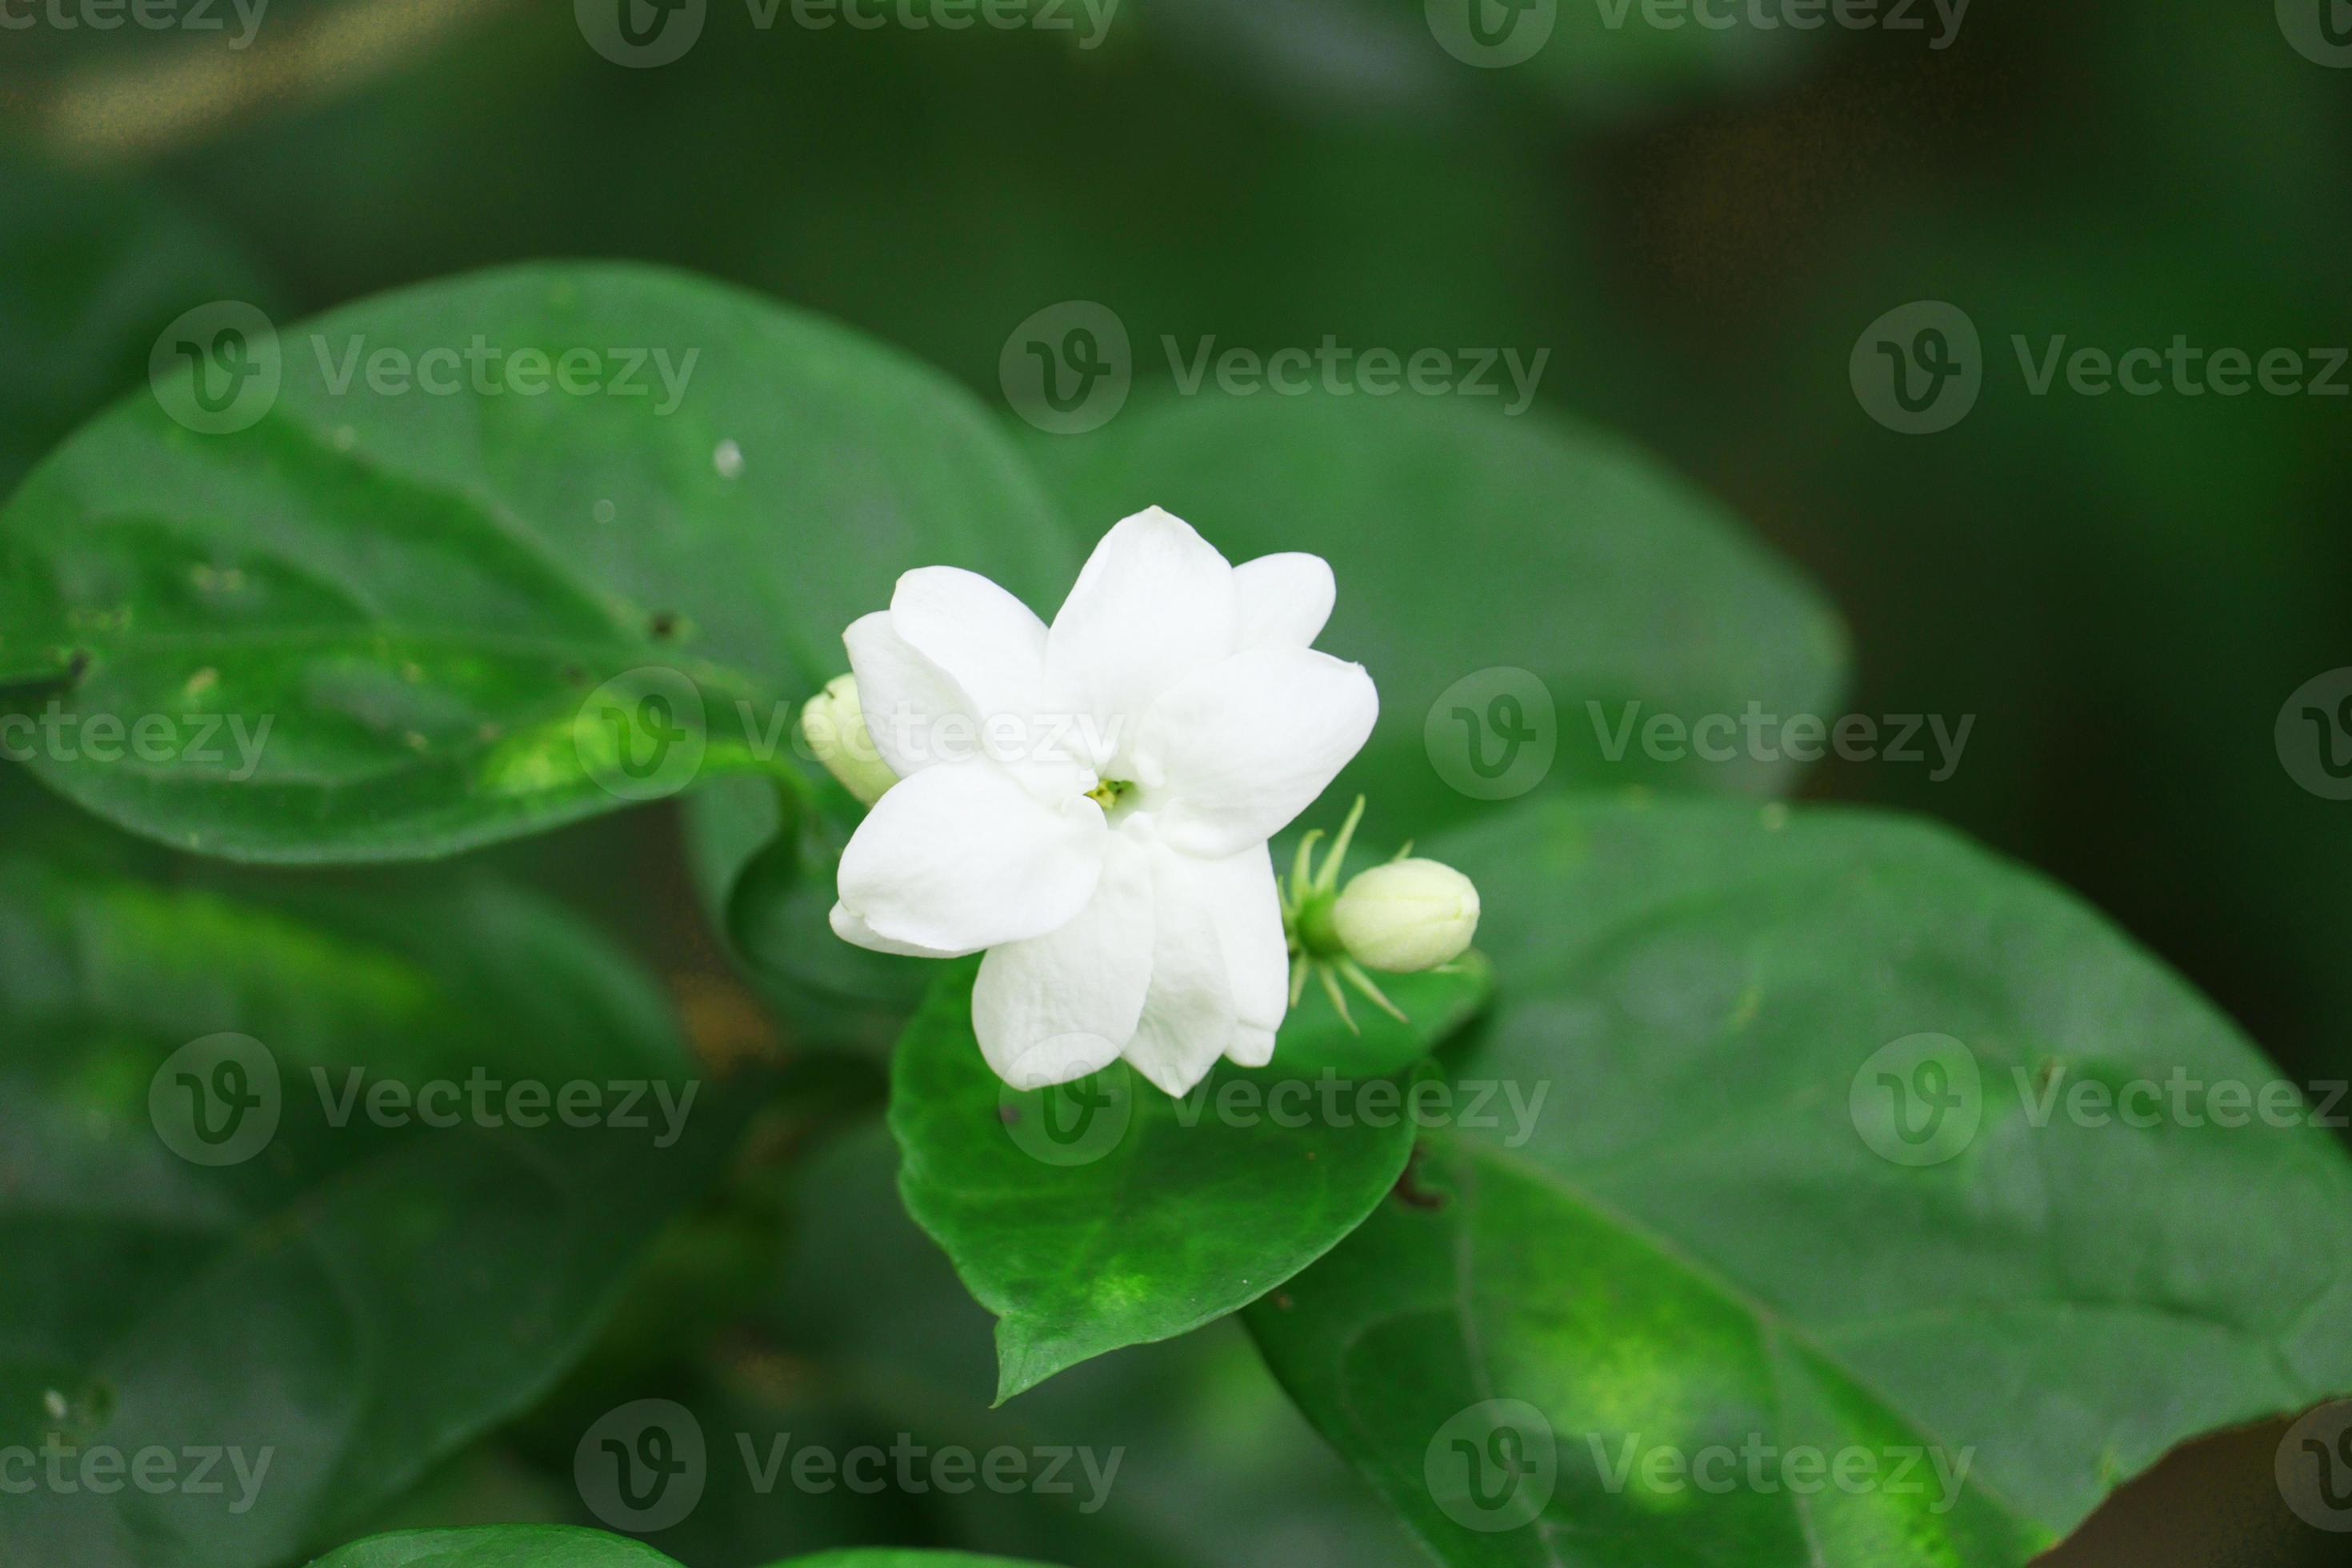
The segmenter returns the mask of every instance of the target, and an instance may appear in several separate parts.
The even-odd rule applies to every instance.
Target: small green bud
[[[864,716],[855,678],[845,673],[828,682],[823,692],[804,704],[801,719],[802,732],[811,753],[855,797],[870,807],[899,780],[879,755]]]
[[[1460,956],[1472,944],[1481,910],[1478,892],[1467,877],[1445,865],[1423,858],[1404,858],[1368,869],[1350,879],[1330,909],[1330,925],[1349,954],[1369,968],[1393,973],[1412,973],[1438,967]]]

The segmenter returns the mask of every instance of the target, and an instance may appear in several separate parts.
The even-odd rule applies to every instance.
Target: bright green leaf
[[[32,763],[48,783],[116,823],[205,854],[285,862],[383,860],[445,854],[684,789],[698,777],[787,764],[790,705],[846,666],[839,634],[912,564],[964,564],[1025,592],[1069,572],[1068,550],[1021,462],[972,397],[909,359],[846,330],[718,284],[645,267],[520,267],[386,295],[278,331],[190,330],[194,351],[230,345],[169,384],[182,415],[203,423],[195,380],[239,428],[200,434],[142,390],[84,429],[33,474],[0,521],[0,668],[63,679],[62,710],[87,738],[93,718],[152,723],[143,752],[100,730],[93,744],[40,746]]]
[[[1535,805],[1430,847],[1480,881],[1501,998],[1449,1066],[1454,1080],[1546,1089],[1533,1122],[1447,1132],[1360,1232],[1247,1318],[1275,1369],[1318,1424],[1449,1564],[2020,1563],[2073,1531],[2109,1491],[2192,1435],[2316,1403],[2352,1381],[2352,1166],[2297,1101],[2293,1128],[2164,1115],[2152,1127],[2074,1116],[2056,1095],[2173,1081],[2263,1087],[2277,1071],[2190,989],[2062,893],[1937,830],[1892,817],[1699,804]],[[1795,1450],[1866,1456],[1879,1480],[1797,1493]]]
[[[1221,1067],[1184,1100],[1171,1100],[1120,1063],[1073,1086],[1020,1093],[1001,1083],[982,1057],[970,1017],[974,965],[961,964],[940,978],[895,1055],[890,1121],[904,1157],[900,1188],[910,1213],[949,1253],[973,1296],[998,1316],[1000,1401],[1093,1355],[1181,1334],[1233,1311],[1286,1280],[1360,1224],[1402,1169],[1413,1135],[1398,1089],[1292,1076],[1280,1065],[1255,1073]],[[1321,1115],[1319,1093],[1352,1109],[1345,1122]]]

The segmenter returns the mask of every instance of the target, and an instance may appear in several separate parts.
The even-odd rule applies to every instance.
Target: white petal
[[[966,759],[976,752],[979,725],[969,697],[952,677],[898,634],[891,612],[875,612],[853,623],[844,635],[866,724],[882,759],[902,781],[938,763]]]
[[[1248,1025],[1238,1026],[1234,1040],[1228,1047],[1225,1054],[1230,1060],[1241,1067],[1255,1068],[1267,1067],[1275,1057],[1277,1037],[1276,1031],[1260,1029]]]
[[[1294,648],[1250,649],[1192,677],[1169,691],[1146,717],[1136,748],[1147,785],[1168,803],[1158,814],[1160,831],[1171,845],[1204,858],[1222,858],[1267,840],[1313,802],[1369,737],[1378,712],[1377,692],[1364,668],[1312,650]]]
[[[1034,1089],[1083,1077],[1115,1060],[1138,1026],[1152,969],[1154,914],[1150,860],[1142,846],[1114,835],[1096,895],[1076,917],[1055,932],[992,949],[982,963],[973,994],[972,1017],[982,1053],[999,1077],[1016,1089]]]
[[[932,948],[915,943],[893,941],[873,931],[863,919],[837,902],[831,912],[830,923],[836,935],[855,945],[885,954],[936,959],[946,959],[968,956],[972,950],[951,950]]]
[[[1223,946],[1197,863],[1157,843],[1150,847],[1155,925],[1151,977],[1139,1025],[1121,1054],[1144,1077],[1171,1096],[1182,1097],[1206,1076],[1235,1036],[1237,1018]]]
[[[1272,646],[1310,647],[1326,625],[1336,603],[1336,584],[1331,566],[1322,558],[1309,553],[1295,552],[1264,556],[1234,568],[1238,609],[1237,648]]]
[[[1051,700],[1095,721],[1096,761],[1125,742],[1158,694],[1195,669],[1220,660],[1234,651],[1237,613],[1234,573],[1225,559],[1185,522],[1155,507],[1117,524],[1097,545],[1049,630],[1047,656]]]
[[[906,778],[881,799],[857,828],[840,859],[839,901],[883,939],[930,948],[971,952],[1056,931],[1076,916],[1094,894],[1108,842],[1099,808],[1082,796],[1059,814],[1042,805],[1002,768],[982,760],[926,769]]]
[[[1219,938],[1238,1022],[1235,1038],[1227,1044],[1226,1054],[1243,1066],[1264,1066],[1271,1058],[1275,1037],[1287,1011],[1288,955],[1271,853],[1261,845],[1225,860],[1195,862],[1195,876]]]
[[[982,575],[953,567],[929,567],[907,573],[899,578],[889,611],[893,626],[903,640],[952,679],[965,695],[975,716],[1034,712],[1042,695],[1046,632],[1044,623],[1020,600]]]

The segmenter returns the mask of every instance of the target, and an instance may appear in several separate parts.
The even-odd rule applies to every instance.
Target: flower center
[[[1123,805],[1132,805],[1138,785],[1129,780],[1105,780],[1087,794],[1087,797],[1096,801],[1102,808],[1108,817],[1115,819],[1121,814]]]

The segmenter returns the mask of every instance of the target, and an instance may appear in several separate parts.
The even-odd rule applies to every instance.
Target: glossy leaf
[[[1940,831],[1890,817],[1688,803],[1635,806],[1562,803],[1529,807],[1431,847],[1480,881],[1503,995],[1448,1065],[1455,1079],[1550,1086],[1529,1135],[1449,1130],[1360,1231],[1247,1317],[1273,1366],[1312,1417],[1449,1564],[1672,1565],[1734,1562],[2021,1563],[2071,1531],[2112,1489],[2192,1435],[2315,1403],[2352,1384],[2352,1164],[2297,1105],[2298,1126],[2079,1118],[2049,1096],[2080,1085],[2272,1083],[2277,1073],[2201,998],[2065,895]],[[1876,1479],[1851,1487],[1773,1456],[1751,1481],[1748,1448],[1870,1456]]]
[[[677,1568],[671,1558],[635,1541],[591,1530],[549,1525],[499,1525],[461,1530],[424,1530],[392,1532],[346,1545],[317,1560],[310,1568]]]
[[[948,1252],[972,1294],[998,1316],[1000,1401],[1095,1354],[1181,1334],[1243,1307],[1328,1249],[1369,1212],[1402,1170],[1413,1136],[1395,1083],[1378,1092],[1370,1113],[1341,1120],[1321,1113],[1318,1081],[1275,1068],[1254,1073],[1222,1067],[1185,1100],[1171,1100],[1120,1063],[1072,1087],[1021,1093],[1003,1085],[982,1059],[970,1018],[974,965],[960,964],[941,976],[899,1044],[894,1062],[890,1122],[904,1156],[900,1190],[912,1215]],[[1344,1107],[1363,1087],[1330,1079]]]
[[[168,719],[180,742],[200,720],[236,717],[262,742],[207,758],[157,735],[146,752],[93,761],[122,744],[41,748],[32,763],[51,784],[117,823],[203,853],[277,862],[383,860],[446,854],[683,789],[701,776],[787,765],[789,705],[845,666],[839,634],[912,563],[965,564],[1022,590],[1069,571],[1067,549],[1021,463],[971,396],[907,358],[841,328],[715,283],[643,267],[520,267],[386,295],[275,333],[192,331],[188,386],[168,381],[179,414],[201,424],[206,397],[245,427],[201,434],[142,391],[84,429],[35,472],[0,521],[0,667],[66,679],[63,710],[77,721]]]
[[[1533,412],[1511,418],[1496,408],[1416,397],[1221,396],[1212,392],[1136,403],[1099,431],[1036,444],[1075,517],[1095,517],[1155,501],[1188,518],[1234,561],[1286,550],[1319,552],[1336,568],[1339,605],[1320,645],[1367,665],[1381,689],[1381,717],[1370,745],[1326,799],[1365,792],[1391,830],[1408,836],[1546,785],[1645,783],[1764,795],[1787,788],[1797,769],[1744,753],[1717,763],[1620,735],[1664,712],[1689,724],[1711,714],[1833,713],[1844,670],[1843,630],[1821,596],[1700,491],[1620,440]]]
[[[0,1509],[0,1557],[96,1568],[238,1568],[289,1560],[348,1531],[447,1454],[543,1394],[593,1337],[645,1244],[703,1191],[731,1140],[735,1107],[696,1076],[661,997],[602,940],[532,897],[479,881],[431,900],[289,890],[272,899],[138,881],[93,861],[67,870],[18,852],[0,858],[0,1117],[7,1175],[0,1184],[0,1252],[21,1264],[0,1304],[0,1440],[133,1461],[211,1452],[206,1487],[43,1488]]]
[[[869,1434],[909,1434],[917,1443],[1027,1451],[1042,1435],[1079,1453],[1065,1468],[1066,1490],[887,1491],[875,1499],[902,1522],[897,1533],[1047,1562],[1164,1568],[1260,1561],[1276,1542],[1312,1542],[1321,1559],[1361,1568],[1403,1568],[1427,1561],[1272,1382],[1236,1320],[1084,1363],[991,1412],[974,1406],[993,1373],[992,1319],[961,1289],[946,1256],[908,1216],[896,1187],[898,1155],[885,1129],[858,1129],[817,1152],[791,1173],[786,1225],[793,1241],[761,1321],[783,1355],[827,1368],[824,1388],[804,1390],[862,1419]],[[761,1445],[777,1429],[801,1434],[814,1419],[806,1408],[778,1407],[754,1430]]]

